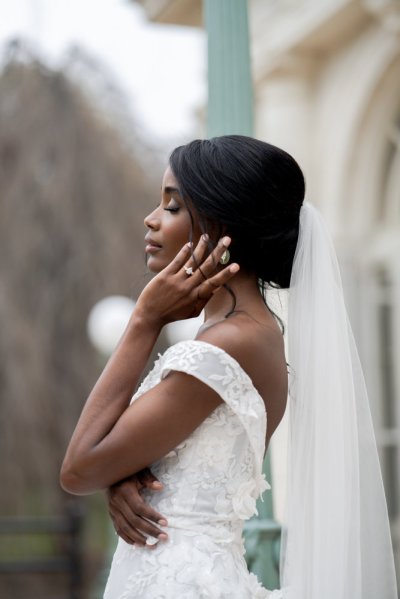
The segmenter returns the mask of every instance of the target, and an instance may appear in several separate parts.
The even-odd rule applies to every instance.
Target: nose
[[[145,217],[144,221],[144,225],[148,228],[152,230],[158,230],[160,226],[160,220],[157,216],[158,207],[154,210],[151,213]]]

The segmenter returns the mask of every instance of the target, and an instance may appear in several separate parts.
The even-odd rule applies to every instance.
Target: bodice
[[[205,533],[222,542],[237,541],[241,539],[242,523],[256,512],[256,499],[269,486],[262,473],[266,428],[266,413],[264,403],[248,375],[234,358],[218,347],[202,341],[193,340],[178,343],[167,350],[157,361],[133,397],[132,402],[158,383],[172,371],[184,372],[198,379],[216,391],[223,401],[184,442],[151,466],[152,472],[165,485],[162,492],[145,492],[145,498],[150,504],[167,518],[170,527]],[[190,409],[190,397],[187,397],[188,409]]]
[[[144,491],[144,499],[168,520],[168,542],[159,542],[152,550],[136,545],[130,545],[119,539],[105,593],[104,599],[226,599],[282,599],[281,595],[263,589],[254,574],[248,572],[243,556],[244,552],[242,537],[243,522],[256,512],[256,500],[265,489],[269,488],[262,472],[266,430],[266,413],[264,403],[248,375],[234,358],[218,347],[202,341],[195,340],[181,342],[171,347],[159,358],[133,397],[132,402],[156,385],[172,371],[184,372],[196,378],[219,394],[223,401],[188,438],[151,466],[151,470],[164,485],[163,491]],[[191,397],[187,397],[188,410],[190,406]]]

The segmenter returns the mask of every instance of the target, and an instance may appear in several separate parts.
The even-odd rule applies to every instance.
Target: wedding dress
[[[184,372],[200,380],[218,393],[223,401],[186,440],[160,460],[151,465],[152,472],[165,486],[161,492],[144,492],[144,499],[168,520],[168,542],[161,542],[153,549],[127,544],[120,537],[114,557],[104,597],[110,599],[276,599],[282,596],[279,591],[268,592],[247,569],[242,538],[243,522],[256,513],[256,500],[269,486],[262,472],[266,430],[266,414],[264,402],[249,377],[236,360],[220,348],[202,341],[194,340],[177,343],[169,348],[156,362],[134,396],[133,401],[160,382],[171,371]]]
[[[256,500],[269,486],[262,473],[267,418],[264,403],[247,374],[233,358],[221,349],[201,341],[185,341],[172,346],[157,362],[134,396],[132,402],[173,370],[190,374],[215,390],[224,401],[185,441],[152,466],[153,473],[166,485],[161,493],[145,493],[145,500],[167,518],[169,540],[158,544],[154,550],[129,545],[119,539],[104,599],[395,599],[397,595],[393,554],[386,503],[365,383],[345,307],[338,264],[332,242],[319,212],[306,202],[301,210],[299,237],[291,276],[288,306],[288,361],[290,365],[290,420],[288,440],[288,477],[285,524],[282,529],[281,558],[281,590],[268,591],[248,572],[243,555],[242,529],[244,521],[256,513]]]

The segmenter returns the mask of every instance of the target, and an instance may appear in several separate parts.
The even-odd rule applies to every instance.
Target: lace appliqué
[[[233,358],[220,348],[201,341],[185,341],[172,346],[156,362],[153,368],[133,397],[132,402],[158,383],[172,371],[184,372],[198,379],[216,391],[223,401],[188,438],[151,467],[153,472],[164,483],[164,490],[156,493],[144,491],[143,498],[167,518],[169,541],[158,545],[151,551],[119,541],[105,595],[106,599],[130,599],[136,597],[147,599],[232,599],[266,599],[275,596],[261,586],[256,577],[248,572],[243,556],[244,549],[241,535],[243,522],[256,512],[256,500],[264,490],[270,488],[262,472],[266,427],[266,416],[264,403],[247,374]]]

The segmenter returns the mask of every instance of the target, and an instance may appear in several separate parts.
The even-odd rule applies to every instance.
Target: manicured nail
[[[159,525],[162,526],[167,526],[168,524],[166,520],[164,519],[160,519],[158,522]]]
[[[222,240],[222,244],[224,247],[228,247],[230,244],[231,243],[231,239],[228,237],[224,237]]]
[[[153,481],[153,487],[158,488],[156,489],[160,489],[163,488],[163,484],[161,482],[157,481]]]
[[[191,241],[187,243],[187,247],[189,248],[192,248],[193,243]]]
[[[203,241],[208,242],[209,238],[209,235],[205,233],[205,234],[202,235],[202,237]]]
[[[164,541],[168,539],[168,535],[166,533],[162,533],[158,535],[158,539]]]
[[[231,265],[231,266],[229,270],[231,273],[235,273],[239,271],[240,270],[240,266],[238,264],[235,264]]]

